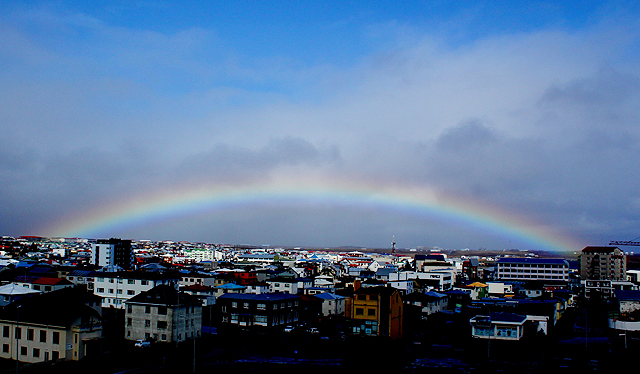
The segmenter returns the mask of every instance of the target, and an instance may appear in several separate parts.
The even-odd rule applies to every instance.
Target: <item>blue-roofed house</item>
[[[226,283],[219,286],[214,287],[215,291],[215,296],[218,297],[225,294],[244,294],[246,289],[246,286],[244,286],[238,285],[234,283]]]
[[[344,315],[346,304],[346,298],[343,296],[337,295],[333,293],[326,292],[313,295],[317,298],[322,300],[322,316],[340,315]]]

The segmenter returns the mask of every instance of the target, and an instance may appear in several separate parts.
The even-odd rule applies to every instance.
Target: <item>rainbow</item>
[[[581,247],[577,240],[567,235],[553,232],[542,225],[505,211],[460,198],[453,198],[429,188],[406,186],[324,178],[299,177],[295,178],[277,178],[266,182],[254,183],[202,185],[160,190],[150,193],[121,200],[117,203],[101,206],[78,216],[63,219],[42,230],[46,236],[73,237],[103,237],[128,228],[192,215],[205,212],[214,212],[242,207],[269,204],[288,206],[304,204],[315,206],[342,206],[362,208],[384,209],[451,222],[460,222],[473,228],[488,231],[492,234],[526,243],[533,248],[554,251],[574,251]]]

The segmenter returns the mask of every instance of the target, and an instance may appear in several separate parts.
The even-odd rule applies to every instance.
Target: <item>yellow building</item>
[[[84,290],[73,288],[67,288],[59,290],[23,298],[7,306],[0,314],[0,358],[11,359],[31,363],[55,360],[79,360],[89,354],[100,352],[102,333],[101,310],[101,299]]]
[[[351,332],[354,335],[382,336],[394,339],[398,339],[402,337],[403,329],[403,304],[399,290],[391,287],[379,286],[358,288],[354,293],[350,306]]]

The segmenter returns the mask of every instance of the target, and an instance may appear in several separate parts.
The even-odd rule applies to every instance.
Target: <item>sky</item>
[[[393,239],[399,247],[580,250],[587,245],[606,245],[611,240],[632,240],[640,237],[640,26],[640,5],[631,1],[464,1],[271,1],[7,1],[0,3],[0,128],[3,140],[0,150],[0,235],[108,237],[262,245],[390,247]]]

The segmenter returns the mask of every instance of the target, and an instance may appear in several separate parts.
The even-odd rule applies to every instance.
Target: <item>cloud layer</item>
[[[11,11],[0,21],[0,122],[6,142],[0,150],[0,230],[9,235],[44,235],[49,224],[121,198],[164,188],[196,183],[257,181],[285,173],[314,173],[424,186],[527,216],[586,244],[605,244],[609,239],[628,240],[639,236],[640,189],[636,180],[640,153],[640,78],[638,66],[638,28],[625,17],[609,13],[578,29],[546,25],[453,40],[445,33],[399,21],[362,23],[355,38],[371,46],[348,58],[342,49],[340,62],[280,52],[253,55],[224,37],[220,29],[198,25],[165,30],[116,24],[81,12],[35,7]],[[389,236],[402,231],[403,246],[480,247],[508,247],[510,238],[489,238],[468,228],[442,226],[432,233],[420,222],[404,217],[371,217],[356,211],[302,210],[290,207],[281,211],[226,212],[224,218],[209,216],[189,217],[150,228],[104,234],[208,241],[333,246],[345,245],[388,246]],[[338,231],[341,222],[357,222],[348,230]]]

